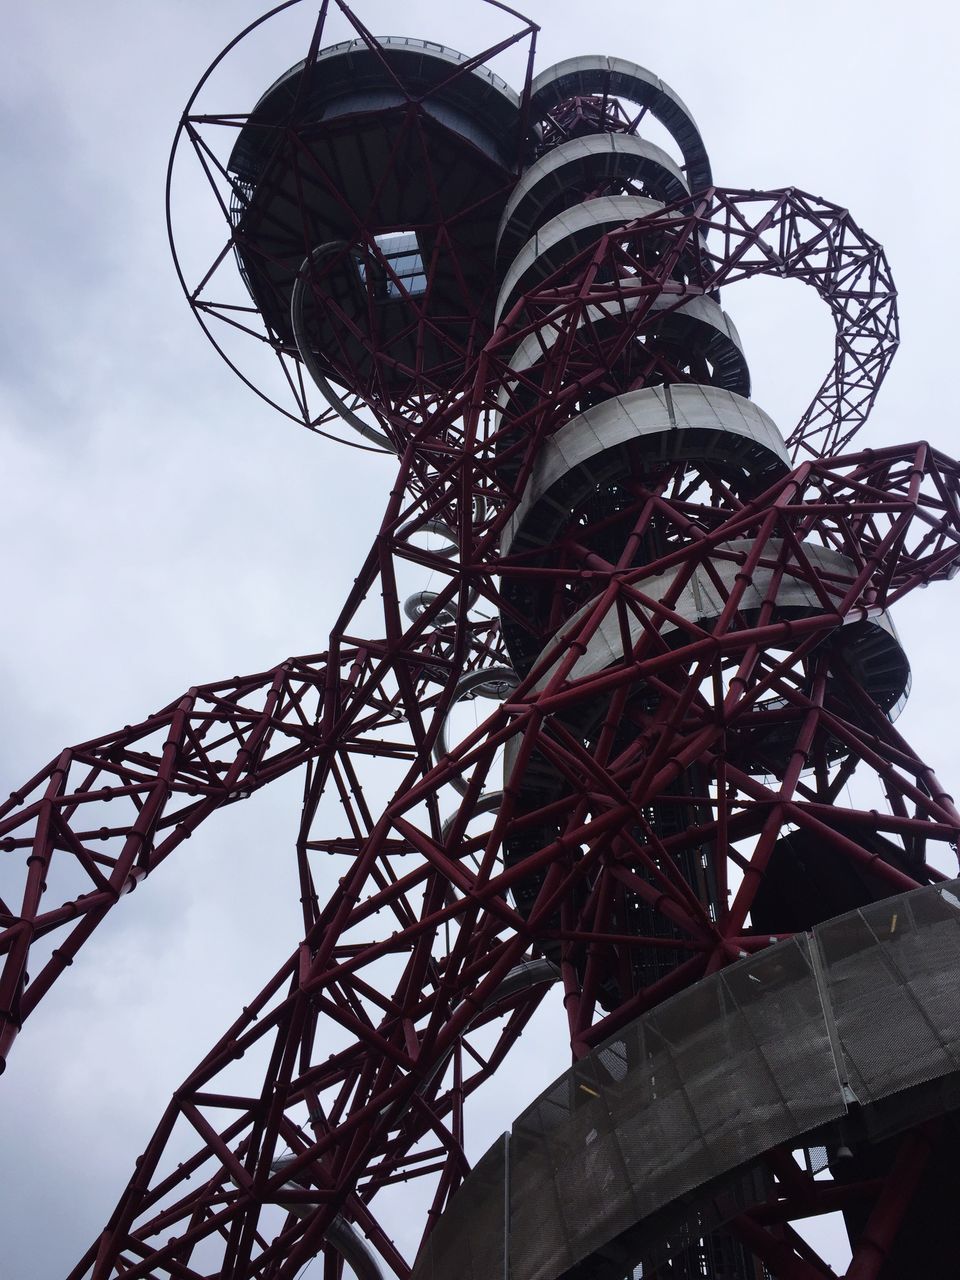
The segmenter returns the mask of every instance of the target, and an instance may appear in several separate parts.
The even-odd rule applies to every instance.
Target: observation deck
[[[359,39],[324,48],[311,63],[292,66],[262,96],[239,133],[227,167],[235,180],[234,223],[238,260],[252,299],[282,349],[300,353],[320,377],[330,377],[375,404],[390,404],[421,392],[423,383],[446,389],[490,333],[495,236],[520,161],[519,96],[488,68],[464,66],[467,57],[440,44],[405,38],[385,38],[376,51]]]

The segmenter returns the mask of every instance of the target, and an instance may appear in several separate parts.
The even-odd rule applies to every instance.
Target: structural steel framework
[[[476,57],[410,39],[375,39],[342,0],[323,0],[306,55],[244,115],[185,111],[174,150],[200,162],[226,223],[222,251],[198,279],[180,278],[198,318],[226,355],[225,333],[276,354],[281,380],[255,389],[305,426],[396,454],[399,467],[382,524],[323,653],[189,692],[146,721],[64,751],[0,805],[0,853],[23,870],[21,898],[1,903],[0,1056],[109,911],[215,813],[295,769],[305,776],[298,854],[304,937],[174,1095],[107,1225],[71,1276],[292,1279],[321,1254],[325,1275],[412,1275],[382,1222],[393,1186],[423,1179],[427,1240],[470,1170],[463,1149],[472,1093],[498,1071],[549,987],[561,985],[574,1063],[602,1063],[649,1017],[793,938],[806,956],[825,921],[944,884],[955,867],[960,817],[949,794],[894,727],[910,677],[888,610],[914,589],[953,576],[960,561],[960,464],[924,442],[877,450],[854,447],[899,340],[894,289],[883,251],[842,208],[792,189],[766,192],[719,189],[689,110],[657,76],[619,58],[578,57],[534,75],[535,24],[495,3],[516,29]],[[853,1250],[847,1280],[955,1275],[960,1259],[951,1227],[953,1118],[944,1087],[870,1128],[865,1098],[844,1094],[844,1125],[780,1135],[722,1213],[710,1170],[661,1219],[565,1263],[565,1274],[799,1280],[836,1274],[796,1224],[841,1211]],[[718,292],[760,273],[801,280],[815,288],[836,321],[835,359],[801,421],[787,437],[749,399],[749,366]],[[527,80],[517,94],[485,65],[513,45],[526,50]],[[676,157],[642,137],[648,116],[673,136]],[[325,45],[331,13],[352,24],[352,40]],[[340,798],[336,833],[317,814],[324,791]],[[720,1038],[700,1048],[721,1072],[729,1049]],[[478,700],[485,714],[466,730],[460,704]],[[390,779],[387,803],[373,803],[374,779]]]

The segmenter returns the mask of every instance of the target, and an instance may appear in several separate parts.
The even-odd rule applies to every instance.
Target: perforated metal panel
[[[960,926],[960,896],[950,887],[922,891],[876,903],[856,913],[824,923],[816,931],[824,959],[824,971],[850,1085],[863,1103],[960,1069],[960,998],[957,991],[957,939]]]
[[[473,1168],[468,1181],[467,1198],[473,1200],[472,1211],[466,1215],[467,1199],[461,1205],[461,1212],[444,1214],[431,1235],[428,1249],[424,1250],[418,1262],[417,1273],[421,1280],[432,1280],[447,1276],[471,1280],[487,1280],[504,1274],[504,1210],[507,1198],[506,1169],[510,1136],[504,1133]],[[465,1218],[470,1220],[466,1230]]]

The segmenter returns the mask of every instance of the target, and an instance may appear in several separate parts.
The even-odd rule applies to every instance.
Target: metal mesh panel
[[[513,1126],[510,1155],[511,1216],[510,1221],[510,1273],[533,1277],[541,1275],[554,1276],[567,1269],[576,1261],[566,1234],[563,1206],[554,1174],[557,1162],[569,1157],[559,1149],[571,1111],[569,1100],[572,1082],[565,1076],[523,1114]],[[574,1158],[571,1142],[570,1158]]]
[[[828,1167],[829,1163],[829,1155],[826,1147],[821,1145],[801,1148],[800,1154],[803,1161],[803,1166],[808,1174],[815,1175]]]
[[[771,1135],[776,1127],[778,1142],[787,1136],[783,1126],[789,1125],[791,1134],[813,1127],[826,1108],[835,1112],[839,1087],[831,1053],[828,1027],[809,955],[809,940],[800,937],[765,951],[746,964],[735,966],[721,975],[724,983],[736,996],[778,1096],[778,1116],[772,1116],[765,1127]]]
[[[635,1226],[623,1244],[625,1253],[637,1260],[636,1268],[640,1275],[668,1263],[675,1264],[677,1256],[697,1245],[699,1241],[744,1211],[767,1199],[773,1189],[773,1177],[767,1169],[755,1163],[735,1176],[724,1178],[720,1184],[712,1184],[698,1193],[695,1208],[684,1202],[676,1204]],[[600,1270],[594,1277],[594,1257],[583,1266],[589,1269],[590,1280],[602,1280]],[[622,1280],[622,1269],[614,1280]]]
[[[460,1280],[490,1280],[503,1274],[504,1246],[504,1218],[506,1153],[510,1136],[504,1133],[475,1165],[468,1180],[453,1199],[430,1236],[418,1258],[416,1274],[424,1280],[440,1280],[444,1277],[456,1277]]]
[[[956,987],[956,966],[960,945],[960,911],[933,888],[887,900],[822,925],[816,932],[823,955],[828,992],[850,1083],[860,1101],[876,1099],[960,1068],[960,1007]]]

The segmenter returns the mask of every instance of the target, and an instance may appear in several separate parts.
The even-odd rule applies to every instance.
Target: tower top
[[[591,55],[566,60],[533,75],[534,24],[506,9],[516,28],[507,38],[473,56],[433,41],[404,36],[373,37],[345,6],[338,6],[357,34],[324,47],[325,6],[311,34],[306,55],[271,83],[247,114],[194,113],[198,96],[224,55],[216,60],[191,99],[175,145],[220,125],[219,150],[205,139],[201,161],[227,218],[229,241],[197,289],[183,283],[203,327],[245,380],[280,408],[264,361],[227,351],[226,337],[256,336],[278,356],[300,420],[315,428],[338,416],[375,446],[398,449],[409,431],[451,398],[502,318],[497,305],[512,256],[535,236],[545,208],[558,215],[589,196],[641,195],[668,206],[711,182],[709,160],[690,112],[676,93],[653,73],[625,59]],[[525,44],[527,73],[516,90],[487,64],[512,46]],[[658,120],[673,140],[673,156],[636,135],[644,116]],[[216,279],[238,267],[241,284],[225,304],[210,300]],[[314,386],[329,407],[317,414]],[[215,152],[217,173],[205,160]]]

